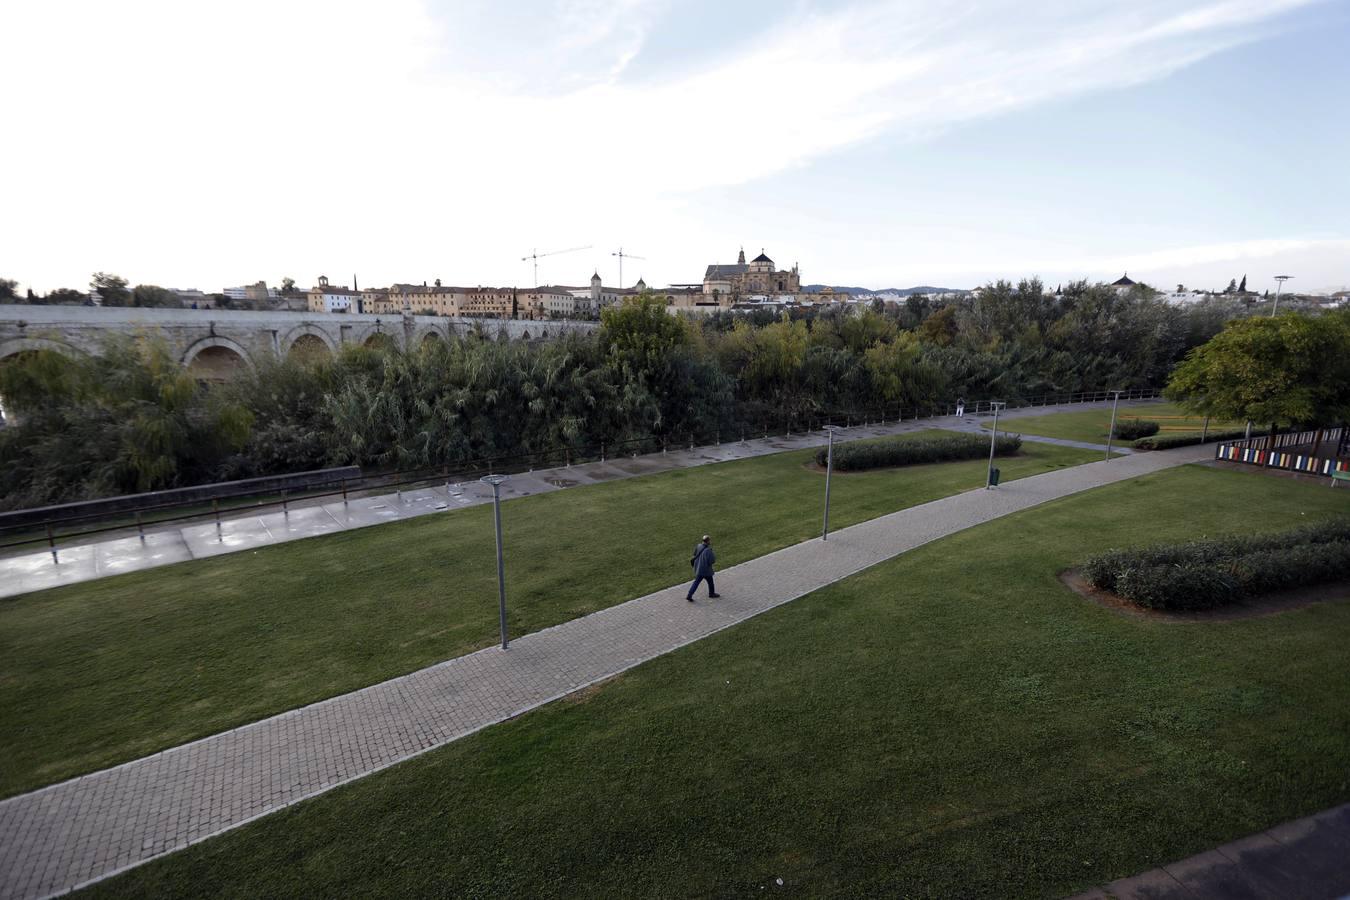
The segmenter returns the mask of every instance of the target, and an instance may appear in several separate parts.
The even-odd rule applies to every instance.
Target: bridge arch
[[[244,369],[252,369],[253,365],[248,353],[244,347],[232,339],[217,335],[212,335],[198,340],[191,344],[184,353],[181,360],[182,364],[200,378],[207,380],[226,380]]]
[[[289,330],[280,340],[280,349],[283,356],[288,356],[294,353],[304,356],[315,356],[326,350],[330,356],[338,351],[338,344],[324,328],[312,323],[303,323]]]
[[[0,344],[0,359],[38,350],[51,350],[70,357],[77,357],[83,355],[82,351],[63,341],[48,338],[32,337],[23,337],[6,340]]]
[[[420,325],[414,332],[412,340],[414,347],[420,347],[429,340],[439,340],[443,342],[448,342],[450,336],[447,329],[437,325],[428,325]]]

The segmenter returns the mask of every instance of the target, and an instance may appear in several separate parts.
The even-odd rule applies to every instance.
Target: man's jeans
[[[716,593],[712,574],[705,576],[699,576],[693,583],[688,592],[687,597],[692,598],[697,590],[701,582],[707,581],[709,596]]]

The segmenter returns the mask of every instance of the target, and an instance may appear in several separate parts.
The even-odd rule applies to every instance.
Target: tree
[[[111,273],[95,272],[91,280],[91,290],[97,292],[104,306],[128,306],[132,293],[127,289],[128,281],[124,278]]]
[[[1230,282],[1224,292],[1229,294],[1233,293],[1237,291],[1237,283],[1236,279],[1230,279]]]
[[[1303,423],[1322,425],[1350,418],[1350,314],[1342,313],[1311,317],[1291,313],[1276,317],[1234,319],[1209,342],[1191,351],[1172,374],[1164,394],[1191,412],[1220,418],[1272,423],[1271,445],[1276,426]]]
[[[58,288],[49,292],[40,302],[51,305],[88,305],[90,296],[82,292],[68,288]]]
[[[295,280],[290,277],[284,277],[281,281],[281,293],[288,296],[296,293]]]
[[[1241,293],[1245,293],[1247,289],[1247,277],[1245,273],[1243,274],[1238,290]]]
[[[0,303],[14,302],[19,298],[16,290],[18,282],[14,280],[0,278]]]
[[[956,321],[955,308],[951,306],[945,306],[927,317],[919,327],[919,332],[923,339],[939,346],[947,346],[951,345],[959,333]]]
[[[153,285],[137,285],[132,292],[131,305],[137,307],[168,308],[182,308],[182,301],[175,293],[167,289]]]

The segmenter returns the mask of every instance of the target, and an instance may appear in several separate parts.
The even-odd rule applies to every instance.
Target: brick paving
[[[224,517],[220,523],[148,527],[143,539],[134,528],[110,538],[85,538],[59,542],[55,559],[48,549],[0,555],[0,598],[185,561],[486,503],[491,499],[491,489],[476,481],[422,487],[385,495],[354,498],[347,502],[325,499],[293,500],[288,511]],[[818,446],[826,440],[822,432],[752,437],[709,446],[678,448],[668,452],[629,456],[517,474],[502,487],[505,500],[583,485]],[[985,433],[974,415],[864,424],[842,430],[838,439],[844,441],[911,432],[937,427]],[[1002,414],[1000,422],[1027,415],[1041,415],[1053,407],[1029,407]],[[1095,445],[1027,435],[1026,440],[1098,449]],[[1072,404],[1073,409],[1109,408],[1109,403]]]
[[[532,709],[941,537],[1063,496],[1208,457],[1210,448],[1200,447],[1139,455],[1063,469],[1011,482],[996,490],[975,490],[911,508],[831,533],[829,541],[809,540],[718,572],[723,599],[688,604],[681,584],[512,641],[508,651],[491,648],[141,759],[0,802],[0,897],[33,898],[62,893],[181,848]]]

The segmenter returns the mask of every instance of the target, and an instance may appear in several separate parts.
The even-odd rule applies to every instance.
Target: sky
[[[0,276],[37,290],[87,286],[91,272],[110,271],[136,282],[209,291],[259,280],[383,285],[395,282],[530,286],[537,251],[540,283],[584,285],[594,270],[616,285],[622,247],[624,285],[700,282],[705,266],[765,251],[783,268],[799,263],[803,282],[883,288],[925,284],[966,289],[995,278],[1110,281],[1124,273],[1159,287],[1218,287],[1246,274],[1250,289],[1274,288],[1277,273],[1295,276],[1288,288],[1322,292],[1350,286],[1350,0],[534,0],[242,0],[210,5],[168,0],[20,0],[0,5],[0,104],[7,133],[0,147]]]

